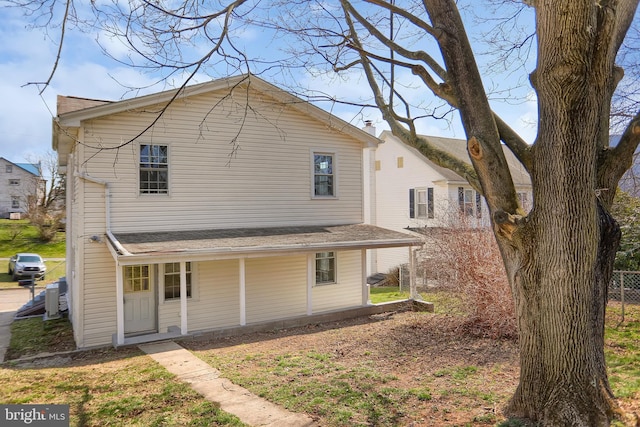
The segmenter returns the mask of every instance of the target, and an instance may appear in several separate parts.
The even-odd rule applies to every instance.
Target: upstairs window
[[[316,254],[315,267],[316,285],[323,285],[336,283],[336,273],[335,252],[321,252]]]
[[[140,194],[168,194],[168,146],[164,145],[140,145],[140,169],[139,173],[140,189]]]
[[[471,189],[466,189],[463,187],[458,187],[458,195],[459,209],[461,214],[468,217],[475,215],[478,219],[482,217],[482,212],[481,195],[475,191]]]
[[[8,173],[12,173],[13,169],[12,165],[8,164],[5,167],[5,172]]]
[[[335,188],[335,163],[334,154],[330,153],[314,153],[313,156],[314,172],[313,176],[314,182],[314,186],[313,193],[314,197],[333,197],[336,195]]]
[[[409,190],[409,218],[428,219],[434,219],[434,196],[433,187],[427,188],[417,188]]]
[[[164,299],[167,300],[180,298],[180,263],[168,263],[164,265]],[[186,281],[187,297],[192,297],[192,276],[191,263],[186,261]]]

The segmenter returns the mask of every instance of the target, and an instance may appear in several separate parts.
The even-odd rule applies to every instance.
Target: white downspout
[[[122,269],[116,258],[116,324],[117,328],[116,333],[116,345],[123,345],[125,340],[124,327],[124,290]],[[85,173],[75,172],[74,176],[78,177],[84,180],[105,186],[105,225],[107,237],[120,254],[127,255],[131,255],[120,243],[111,232],[110,223],[110,192],[109,183],[105,180],[92,177]]]

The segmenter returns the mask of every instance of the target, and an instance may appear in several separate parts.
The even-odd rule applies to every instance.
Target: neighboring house
[[[437,166],[423,155],[418,150],[403,143],[388,131],[383,131],[380,137],[383,141],[375,152],[375,225],[394,230],[421,229],[432,227],[455,227],[462,223],[472,227],[489,225],[488,211],[483,197],[472,188],[462,177],[448,169]],[[385,249],[372,252],[368,271],[384,273],[409,261],[409,252],[405,249]],[[505,148],[505,153],[521,203],[526,211],[531,208],[532,199],[531,184],[528,174],[509,150]],[[424,136],[433,145],[470,164],[465,140],[428,136]]]
[[[29,211],[29,206],[36,203],[42,196],[44,189],[45,181],[41,175],[39,164],[23,163],[14,163],[0,156],[0,218],[14,218],[18,219]]]
[[[206,331],[226,329],[369,306],[365,254],[373,248],[408,247],[421,243],[413,236],[365,224],[365,208],[369,204],[364,190],[371,167],[366,163],[380,140],[254,76],[238,76],[189,87],[182,92],[169,91],[117,102],[106,102],[59,97],[52,144],[67,175],[67,277],[70,314],[78,347],[126,344]]]

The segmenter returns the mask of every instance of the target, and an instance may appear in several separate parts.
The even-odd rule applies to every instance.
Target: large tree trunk
[[[604,321],[607,285],[611,276],[616,249],[620,238],[619,227],[604,208],[599,207],[595,224],[599,229],[599,247],[588,248],[578,226],[570,219],[553,221],[557,227],[547,225],[549,221],[540,224],[537,241],[531,250],[539,252],[533,257],[527,257],[519,271],[514,274],[514,294],[517,308],[520,338],[520,384],[506,410],[509,415],[539,421],[545,426],[608,426],[617,409],[607,378],[604,356]],[[581,262],[578,255],[584,251],[590,251],[591,265]]]

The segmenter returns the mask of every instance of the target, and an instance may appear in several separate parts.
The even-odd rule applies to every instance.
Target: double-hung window
[[[140,147],[140,161],[139,176],[140,194],[168,194],[169,167],[168,162],[168,145],[162,145],[142,144]]]
[[[316,285],[323,285],[336,283],[336,261],[335,252],[331,251],[332,252],[322,252],[316,253],[315,265]]]
[[[472,216],[475,214],[476,218],[481,218],[482,214],[482,210],[481,197],[480,193],[478,193],[471,189],[466,189],[463,187],[458,187],[458,199],[460,212],[465,216]]]
[[[434,198],[433,187],[421,188],[410,189],[409,194],[409,213],[410,218],[433,219],[434,217]]]
[[[313,176],[313,197],[336,197],[335,159],[335,155],[332,153],[317,153],[313,153],[313,167],[314,171]]]
[[[164,266],[164,299],[167,300],[180,298],[180,263],[166,263]],[[190,262],[186,262],[186,285],[187,297],[192,297],[192,271]]]

